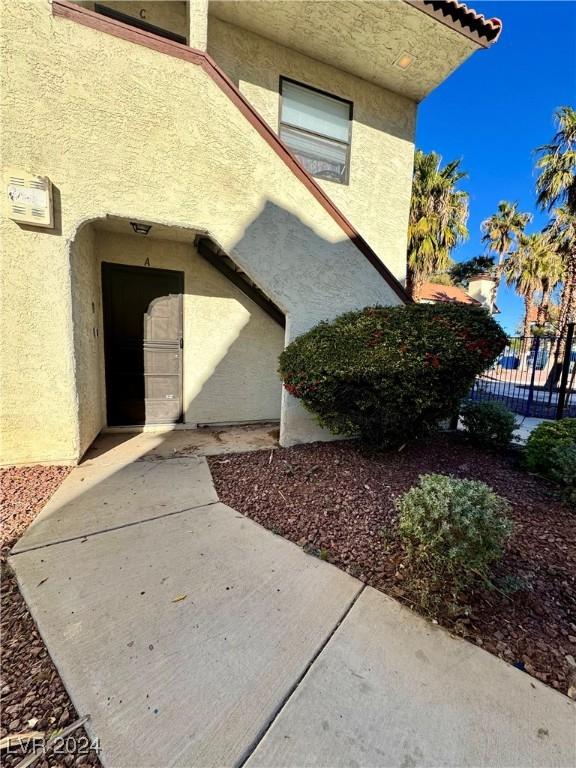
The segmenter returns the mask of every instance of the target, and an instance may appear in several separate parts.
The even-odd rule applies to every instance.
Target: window
[[[187,43],[186,37],[151,24],[144,20],[121,12],[113,8],[100,4],[96,3],[93,10],[102,15],[156,35],[178,43],[185,44]]]
[[[281,105],[280,114],[280,137],[292,153],[313,176],[345,184],[348,183],[352,102],[335,97],[313,88],[305,86],[285,78],[280,78]]]

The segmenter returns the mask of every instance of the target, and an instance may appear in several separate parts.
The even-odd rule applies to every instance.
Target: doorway
[[[184,288],[184,272],[156,268],[130,266],[105,262],[102,266],[102,287],[104,318],[104,336],[107,420],[108,426],[164,424],[176,423],[182,420],[182,365],[183,343],[182,297]]]

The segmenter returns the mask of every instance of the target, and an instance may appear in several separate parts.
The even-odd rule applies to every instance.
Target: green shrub
[[[557,448],[567,448],[576,443],[576,418],[566,418],[555,422],[543,422],[534,429],[527,440],[524,450],[524,463],[527,470],[553,479],[554,465],[554,453]]]
[[[478,577],[486,577],[490,564],[501,556],[505,542],[512,530],[512,523],[507,516],[509,504],[484,483],[472,480],[464,480],[437,474],[429,474],[421,477],[418,485],[406,492],[396,503],[399,514],[399,532],[404,542],[410,563],[425,574],[429,581],[459,592]]]
[[[342,315],[332,322],[321,323],[292,342],[280,356],[280,371],[287,391],[301,400],[305,407],[316,415],[321,423],[334,433],[349,436],[359,435],[371,444],[399,444],[453,415],[470,389],[475,377],[495,359],[506,343],[506,337],[499,325],[481,308],[447,304],[427,305],[412,304],[398,307],[371,307]]]
[[[469,402],[462,405],[461,416],[464,430],[470,441],[479,446],[503,449],[509,446],[517,425],[515,415],[499,402]]]
[[[558,445],[552,450],[550,458],[551,469],[550,472],[551,479],[560,484],[564,498],[568,503],[576,508],[576,442],[569,445]]]

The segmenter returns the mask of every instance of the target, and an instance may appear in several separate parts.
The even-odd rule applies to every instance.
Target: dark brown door
[[[177,271],[103,263],[102,267],[105,344],[107,415],[108,425],[158,424],[179,422],[182,416],[182,309],[183,273]]]

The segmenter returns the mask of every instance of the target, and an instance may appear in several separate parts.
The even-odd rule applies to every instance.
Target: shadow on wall
[[[287,320],[287,341],[321,321],[331,319],[345,311],[376,303],[399,303],[399,299],[383,278],[367,260],[355,242],[342,234],[338,239],[329,240],[308,226],[297,216],[268,199],[259,213],[246,228],[243,234],[229,252],[231,257],[271,299],[285,312]],[[270,243],[273,247],[263,248],[265,243]]]
[[[284,418],[280,411],[282,388],[277,371],[279,354],[287,341],[319,322],[361,305],[396,302],[389,286],[348,238],[342,236],[332,241],[317,233],[291,212],[268,200],[226,253],[232,261],[286,315],[286,332],[225,276],[198,254],[193,245],[196,234],[207,230],[155,223],[146,239],[133,233],[127,219],[112,217],[81,226],[72,245],[71,285],[80,455],[106,424],[101,266],[102,262],[184,271],[184,372],[183,407],[186,423],[227,423]],[[111,259],[109,247],[116,253]],[[152,224],[149,214],[144,220]]]
[[[195,328],[193,337],[185,346],[185,352],[200,363],[195,368],[193,380],[189,382],[184,402],[184,422],[204,424],[249,422],[261,420],[276,421],[280,420],[281,382],[277,372],[279,355],[284,346],[284,329],[278,325],[247,297],[229,283],[228,290],[222,290],[219,297],[209,296],[189,290],[184,299],[193,298],[196,309],[191,320]]]

